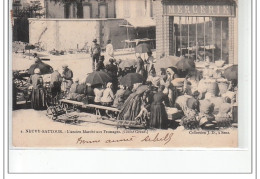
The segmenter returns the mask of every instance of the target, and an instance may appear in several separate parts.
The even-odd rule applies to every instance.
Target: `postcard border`
[[[3,18],[5,23],[3,25],[8,24],[7,31],[7,32],[5,27],[3,29],[4,32],[3,37],[3,46],[4,50],[3,55],[3,80],[4,84],[7,84],[8,84],[7,88],[7,92],[5,86],[6,85],[3,85],[3,108],[4,106],[3,116],[4,120],[3,121],[3,129],[4,133],[3,136],[5,140],[5,122],[6,110],[7,112],[7,117],[9,120],[10,114],[10,102],[9,100],[5,101],[7,99],[5,98],[9,99],[9,95],[10,86],[8,81],[5,79],[9,80],[10,76],[9,69],[10,58],[9,54],[10,50],[9,45],[10,41],[10,28],[10,18],[9,14],[8,12],[7,14],[7,19],[6,17],[6,7],[5,0],[3,2],[4,11],[3,9]],[[254,103],[253,97],[256,96],[257,98],[257,93],[254,94],[254,90],[252,87],[251,92],[251,106],[252,104],[251,113],[251,151],[251,175],[253,172],[253,130],[253,125],[254,113],[255,115],[255,120],[257,117],[257,110],[253,111],[253,106],[257,107],[257,105],[256,100]],[[253,55],[253,47],[254,43],[253,36],[253,15],[254,17],[253,10],[253,0],[251,0],[251,41],[252,45],[251,52],[251,70],[253,71],[253,64],[254,56],[257,57],[257,52],[256,50],[255,55]],[[9,158],[10,142],[8,139],[7,146],[7,164],[8,174],[14,174],[9,172]],[[5,142],[3,139],[3,148],[4,146],[3,155],[3,164],[4,169],[3,176],[5,179],[5,156],[6,150]],[[17,174],[64,174],[62,173],[14,173]],[[6,63],[4,59],[5,59],[6,54],[6,49],[7,49],[7,62],[8,66],[7,72],[7,79],[6,77],[6,71],[5,67]],[[228,174],[226,173],[199,173],[202,174]],[[198,173],[172,173],[175,174],[200,174]],[[253,76],[253,72],[251,74],[251,82],[253,88]],[[9,13],[10,7],[10,3],[8,3],[7,10]],[[255,139],[255,146],[257,146],[257,135],[256,136]],[[83,174],[81,173],[63,173],[66,174]],[[10,124],[7,121],[8,127],[7,131],[9,131]],[[256,64],[255,68],[255,72],[257,75],[257,66]],[[255,6],[255,12],[257,15],[257,6]],[[8,38],[7,42],[6,41],[5,36],[6,32],[7,34],[7,38]],[[256,147],[255,152],[256,158],[257,156],[257,149]],[[257,125],[255,127],[255,131],[256,133],[257,134]],[[9,132],[7,132],[7,137],[9,140]],[[238,174],[236,173],[227,173],[230,174]],[[257,18],[256,16],[256,22],[255,22],[257,25]],[[255,4],[257,4],[257,1],[255,0]],[[257,48],[257,45],[255,41],[255,45]],[[257,84],[256,82],[257,78],[255,80],[255,84]],[[256,165],[254,166],[257,166],[257,161],[256,159]],[[257,85],[255,90],[257,91]],[[6,92],[8,96],[5,96]],[[254,122],[257,124],[257,120]],[[53,150],[51,149],[45,149],[48,150]],[[257,177],[257,169],[256,172],[255,170]],[[92,174],[90,173],[84,173],[87,174]],[[101,174],[99,173],[93,173],[96,174]],[[120,173],[114,173],[117,174],[122,174]],[[6,43],[8,43],[7,44],[7,48],[6,47]],[[254,35],[257,37],[257,34]],[[54,150],[58,150],[60,149],[56,149]],[[255,63],[257,64],[257,61]],[[74,149],[77,150],[79,149]]]

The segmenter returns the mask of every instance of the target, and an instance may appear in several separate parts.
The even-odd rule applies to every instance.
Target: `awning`
[[[155,24],[156,26],[155,20],[154,20],[151,18],[128,18],[126,19],[129,24],[128,24],[125,26],[136,28],[144,28],[151,27],[155,27]]]

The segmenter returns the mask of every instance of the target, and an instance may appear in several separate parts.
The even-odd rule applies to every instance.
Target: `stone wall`
[[[34,44],[40,42],[47,51],[55,49],[58,50],[79,49],[83,48],[86,43],[90,46],[95,37],[101,45],[105,47],[107,39],[111,39],[115,49],[119,49],[124,47],[124,43],[122,41],[126,39],[126,28],[120,27],[118,26],[123,23],[124,19],[29,19],[29,43]]]

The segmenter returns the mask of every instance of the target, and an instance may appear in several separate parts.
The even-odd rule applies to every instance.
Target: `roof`
[[[129,24],[125,26],[127,26],[136,28],[140,28],[153,27],[156,25],[155,20],[151,19],[153,18],[146,17],[142,18],[138,17],[140,18],[129,18],[125,19],[127,20]],[[128,25],[130,24],[131,26]]]

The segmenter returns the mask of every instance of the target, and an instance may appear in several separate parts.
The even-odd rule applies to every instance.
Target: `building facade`
[[[209,57],[211,61],[224,60],[228,63],[232,63],[237,64],[238,59],[237,54],[237,1],[231,0],[217,0],[213,1],[199,0],[190,1],[186,0],[171,0],[158,0],[154,2],[154,9],[156,16],[156,36],[157,58],[170,55],[183,56],[197,60],[204,60]]]
[[[85,19],[92,18],[114,18],[116,17],[115,6],[115,0],[83,0],[82,2],[74,3],[66,3],[68,4],[60,3],[56,3],[55,1],[49,0],[45,0],[46,18],[81,18]]]
[[[146,18],[153,17],[153,0],[116,0],[116,17],[119,18],[133,18],[133,19],[142,17]]]
[[[90,18],[137,18],[142,17],[146,18],[149,17],[153,17],[153,0],[84,0],[78,3],[69,3],[65,4],[61,3],[55,3],[55,1],[49,0],[44,0],[46,12],[46,18],[85,18],[83,19]]]

